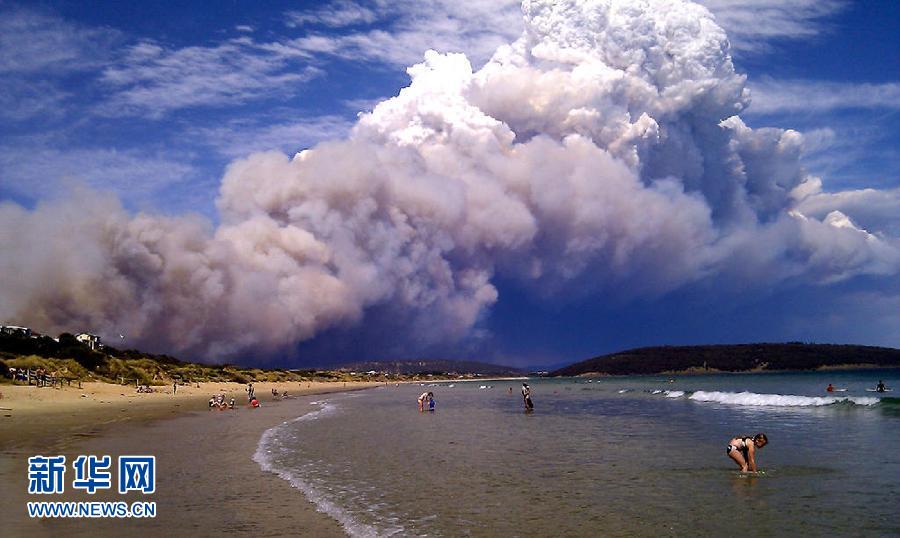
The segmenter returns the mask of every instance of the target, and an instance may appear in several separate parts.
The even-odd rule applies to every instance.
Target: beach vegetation
[[[173,383],[224,382],[248,383],[263,382],[345,381],[353,380],[352,376],[344,372],[321,370],[299,370],[248,368],[229,364],[207,364],[186,362],[168,355],[156,355],[134,349],[120,350],[110,346],[105,346],[98,350],[92,350],[69,333],[64,333],[57,339],[44,336],[28,337],[13,335],[0,335],[0,379],[9,380],[9,368],[39,371],[56,378],[72,380],[88,380],[130,385],[160,386]]]
[[[34,355],[26,356],[6,356],[0,361],[3,365],[0,369],[4,370],[4,374],[8,373],[9,368],[31,370],[35,371],[42,370],[49,374],[66,379],[78,379],[85,380],[92,377],[89,371],[76,361],[71,359],[57,359],[42,357]]]

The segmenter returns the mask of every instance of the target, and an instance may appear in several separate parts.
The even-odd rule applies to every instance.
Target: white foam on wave
[[[287,481],[294,487],[298,489],[316,506],[317,510],[335,519],[351,537],[367,538],[381,536],[388,536],[401,532],[403,528],[381,529],[357,521],[349,511],[329,499],[327,495],[297,473],[289,469],[281,468],[276,464],[273,453],[278,450],[275,442],[283,432],[285,427],[296,422],[312,421],[335,414],[338,410],[338,406],[329,402],[311,402],[320,405],[319,409],[282,423],[265,431],[262,435],[252,459],[259,464],[264,471],[272,473]]]
[[[665,396],[669,398],[679,398],[685,395],[684,391],[675,390],[677,391],[665,391]]]
[[[696,391],[688,398],[695,401],[716,402],[735,405],[752,406],[795,407],[814,407],[831,405],[843,402],[849,402],[857,405],[868,406],[877,404],[880,400],[872,397],[821,397],[773,394],[760,394],[749,392],[734,393],[730,392],[706,391]]]

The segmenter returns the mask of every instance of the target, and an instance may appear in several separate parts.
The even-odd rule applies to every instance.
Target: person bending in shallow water
[[[766,435],[763,433],[759,433],[752,437],[748,436],[742,436],[733,438],[726,447],[726,452],[729,457],[736,462],[743,472],[757,472],[757,468],[755,456],[757,450],[765,446],[768,442]]]

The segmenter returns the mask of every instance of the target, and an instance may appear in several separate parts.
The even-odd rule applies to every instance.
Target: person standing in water
[[[886,390],[885,384],[884,384],[883,380],[879,380],[879,382],[876,387],[876,391],[879,392],[885,392]]]
[[[420,412],[424,411],[427,400],[428,402],[429,392],[424,392],[417,398],[418,408]]]
[[[526,410],[533,410],[534,406],[531,397],[531,390],[528,384],[523,382],[522,391],[523,399]]]
[[[756,455],[756,451],[765,446],[768,442],[766,435],[763,433],[759,433],[752,437],[748,436],[741,436],[733,438],[726,447],[726,454],[740,467],[742,472],[757,472]]]

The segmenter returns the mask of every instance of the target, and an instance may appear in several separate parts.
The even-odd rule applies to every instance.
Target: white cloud
[[[792,113],[819,113],[845,109],[868,109],[877,108],[891,110],[900,110],[900,83],[871,84],[867,83],[842,83],[823,81],[797,80],[779,80],[765,78],[754,82],[750,85],[752,104],[747,112],[755,114]]]
[[[311,33],[292,41],[289,45],[300,51],[311,53],[326,53],[349,59],[385,62],[400,67],[420,61],[425,51],[432,49],[444,52],[465,52],[476,65],[485,62],[499,45],[514,39],[520,34],[523,26],[520,2],[513,0],[472,0],[465,2],[442,0],[423,2],[416,0],[401,0],[394,2],[381,0],[372,4],[371,8],[348,2],[337,3],[337,9],[330,7],[308,13],[291,12],[291,20],[296,22],[300,16],[306,23],[314,21],[332,26],[343,26],[341,16],[334,16],[329,25],[322,16],[328,13],[356,13],[359,9],[367,14],[365,20],[351,20],[368,23],[378,22],[378,28],[363,28],[342,33]]]
[[[193,168],[182,159],[175,159],[162,155],[148,155],[135,151],[121,151],[97,148],[64,150],[43,146],[0,146],[0,184],[6,190],[30,199],[52,198],[72,183],[83,183],[95,189],[112,192],[127,198],[137,205],[156,206],[156,197],[165,190],[174,188],[192,176]]]
[[[11,73],[36,75],[59,74],[94,69],[106,61],[110,45],[121,37],[119,33],[110,29],[88,28],[63,20],[57,16],[14,7],[5,9],[0,8],[0,72],[7,76]]]
[[[831,212],[838,211],[849,216],[867,230],[887,237],[900,238],[900,188],[884,189],[867,188],[837,192],[823,192],[821,181],[815,180],[805,190],[797,193],[798,201],[796,207],[802,214],[824,219]]]
[[[217,127],[193,129],[192,134],[222,155],[232,158],[243,157],[251,153],[272,150],[277,150],[290,154],[326,140],[344,138],[354,123],[343,117],[330,115],[300,119],[280,123],[276,121],[257,122],[250,124],[246,121],[233,121]]]
[[[717,21],[728,33],[732,47],[739,52],[758,53],[770,51],[773,42],[807,40],[821,36],[829,31],[828,18],[837,14],[849,6],[849,2],[842,0],[793,0],[789,2],[782,0],[696,0],[708,8],[715,16]]]
[[[64,106],[67,100],[72,94],[64,90],[57,85],[47,81],[39,80],[31,80],[15,76],[8,76],[0,79],[0,119],[4,119],[19,122],[37,119],[44,120],[61,118],[66,111]]]
[[[95,71],[108,60],[109,50],[121,37],[118,32],[107,29],[89,28],[64,20],[56,15],[18,7],[5,7],[0,4],[0,119],[16,122],[54,120],[63,117],[67,111],[65,105],[74,92],[61,81],[75,73],[83,74]]]
[[[379,17],[373,9],[350,1],[340,0],[313,10],[303,11],[290,11],[285,14],[287,25],[293,27],[311,24],[332,27],[343,27],[347,26],[373,23]]]
[[[320,74],[317,68],[295,64],[295,53],[282,54],[282,49],[259,44],[248,38],[238,38],[208,47],[195,46],[172,50],[152,42],[142,42],[129,48],[124,58],[104,70],[101,80],[112,92],[111,97],[97,108],[105,115],[143,115],[159,117],[170,111],[189,107],[234,105],[274,95],[290,95],[298,91],[301,84]]]
[[[387,97],[377,97],[379,98],[367,99],[352,99],[344,102],[344,106],[348,109],[358,113],[367,112],[371,112],[377,104],[389,98]]]
[[[426,50],[433,49],[442,52],[465,52],[475,66],[479,66],[487,60],[499,44],[513,40],[522,32],[523,24],[519,0],[471,0],[466,2],[401,0],[393,1],[380,0],[364,3],[342,1],[309,11],[292,11],[287,14],[287,23],[292,26],[318,24],[336,28],[354,25],[361,28],[340,34],[311,34],[295,41],[294,46],[310,52],[327,52],[347,58],[376,60],[398,65],[407,65],[417,62]],[[845,0],[802,0],[786,3],[781,0],[697,0],[714,14],[717,21],[728,33],[732,48],[740,52],[757,53],[770,51],[773,43],[812,39],[827,33],[830,28],[828,20],[850,5]],[[378,22],[378,28],[366,27]]]

